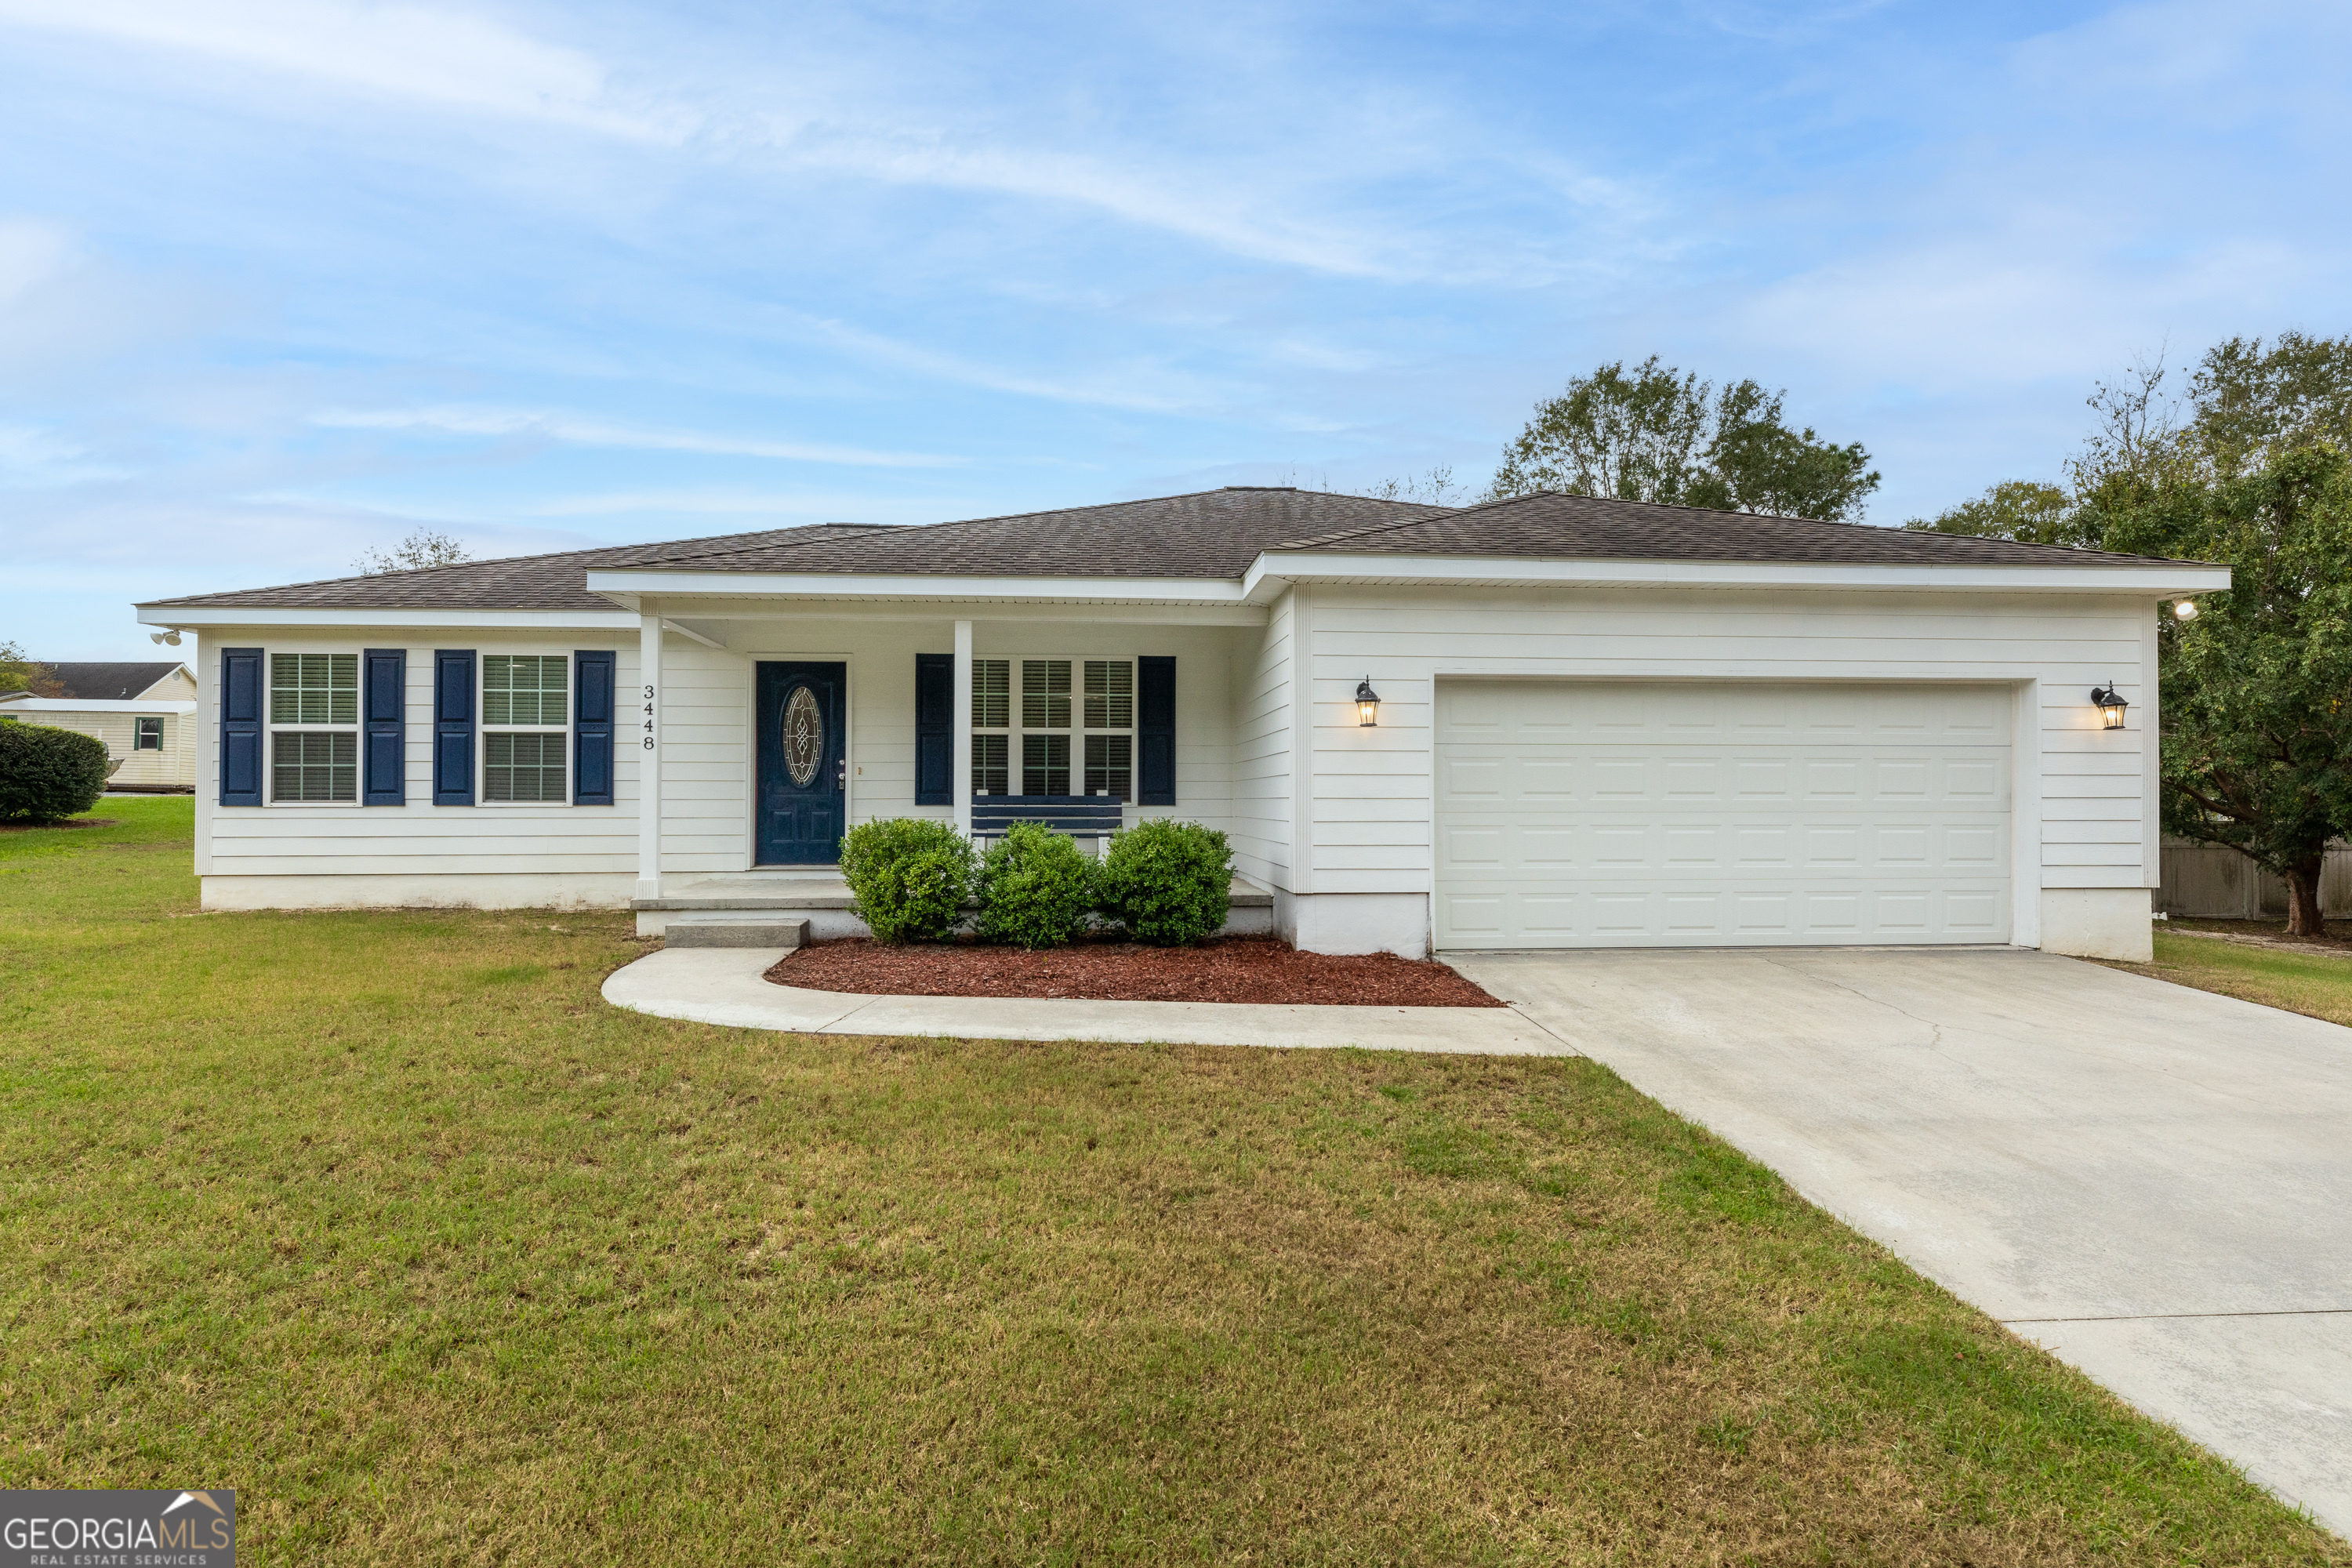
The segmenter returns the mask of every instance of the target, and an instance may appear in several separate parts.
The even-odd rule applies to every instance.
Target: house
[[[175,662],[53,663],[43,667],[61,690],[58,696],[37,696],[28,692],[0,693],[0,717],[84,732],[101,741],[119,765],[107,784],[110,790],[140,793],[188,793],[194,788],[200,748],[194,740],[198,684],[184,665]]]
[[[1256,487],[918,527],[832,525],[476,563],[142,604],[142,621],[201,632],[205,758],[195,853],[207,909],[425,905],[632,907],[649,930],[680,909],[844,907],[833,867],[845,824],[911,813],[967,824],[1013,797],[1204,821],[1230,834],[1239,872],[1285,936],[1318,952],[1672,945],[2009,943],[2073,953],[2146,957],[2158,858],[2155,661],[2159,603],[2228,586],[2226,568],[1980,539],[1542,493],[1459,510]]]

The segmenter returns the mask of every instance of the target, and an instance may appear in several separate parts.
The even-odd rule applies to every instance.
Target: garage
[[[2011,935],[2011,690],[2001,685],[1440,679],[1436,687],[1435,930],[1436,945],[1453,949],[2007,942]]]

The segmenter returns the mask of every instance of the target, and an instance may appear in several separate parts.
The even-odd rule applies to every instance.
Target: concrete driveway
[[[1454,966],[1674,1110],[1708,1127],[1933,1279],[2216,1452],[2338,1532],[2352,1536],[2352,1029],[2062,958],[2015,950],[1805,950],[1447,954]]]

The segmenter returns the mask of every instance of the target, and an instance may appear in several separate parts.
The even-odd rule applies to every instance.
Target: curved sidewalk
[[[1579,1054],[1562,1039],[1512,1008],[1340,1006],[857,994],[772,984],[761,977],[788,950],[690,948],[657,951],[614,972],[602,988],[609,1004],[656,1016],[736,1027],[868,1036],[1391,1049],[1442,1053],[1563,1056]]]

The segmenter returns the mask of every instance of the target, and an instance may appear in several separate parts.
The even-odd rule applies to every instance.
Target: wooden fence
[[[2154,910],[2170,915],[2199,918],[2284,920],[2287,912],[2287,891],[2284,879],[2257,867],[2235,849],[2168,838],[2160,849],[2161,885],[2155,897]],[[2352,847],[2339,845],[2329,851],[2321,879],[2322,911],[2330,919],[2352,918]]]

